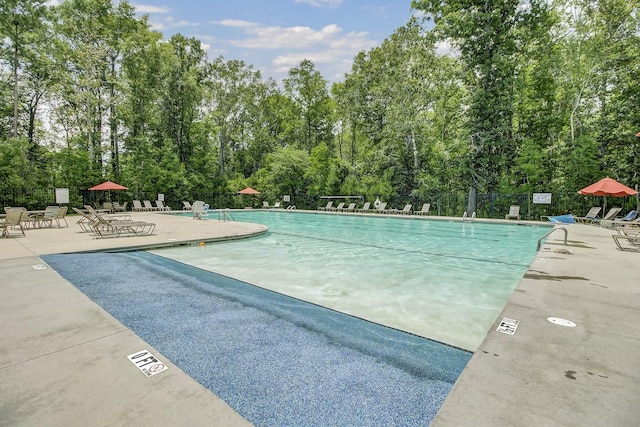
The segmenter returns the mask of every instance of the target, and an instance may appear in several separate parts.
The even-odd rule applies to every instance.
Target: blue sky
[[[286,76],[289,69],[296,66],[305,58],[310,59],[329,82],[341,81],[345,72],[349,72],[354,57],[358,52],[378,46],[399,27],[404,25],[411,17],[410,0],[165,0],[130,0],[139,15],[148,14],[152,28],[161,32],[166,40],[176,33],[200,39],[210,60],[221,55],[226,59],[240,59],[260,70],[264,78],[271,77],[279,81]]]

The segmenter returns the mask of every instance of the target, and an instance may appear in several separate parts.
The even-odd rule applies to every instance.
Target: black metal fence
[[[603,206],[603,197],[585,196],[574,193],[553,193],[549,204],[534,204],[533,194],[476,194],[476,216],[480,218],[504,218],[511,205],[518,205],[523,219],[538,219],[542,216],[558,215],[570,213],[581,217],[593,206]],[[326,204],[327,200],[317,196],[305,194],[289,195],[289,201],[285,201],[283,196],[272,196],[268,194],[252,195],[240,195],[233,193],[200,192],[187,196],[168,191],[164,196],[164,204],[175,210],[183,209],[183,200],[202,200],[213,208],[242,208],[247,207],[260,208],[265,200],[271,205],[278,200],[283,208],[293,204],[298,209],[315,209]],[[468,194],[458,193],[448,193],[417,197],[406,195],[398,195],[380,199],[387,203],[388,208],[402,209],[405,204],[411,203],[414,209],[420,209],[423,203],[431,203],[430,211],[435,215],[462,217],[467,208]],[[0,206],[23,206],[30,210],[43,208],[56,203],[54,188],[4,188],[0,185]],[[86,204],[95,205],[107,201],[127,202],[130,208],[134,198],[145,199],[153,201],[157,199],[158,194],[139,194],[135,197],[128,191],[119,191],[105,192],[74,188],[69,188],[69,207],[81,207]],[[624,212],[638,208],[638,200],[636,196],[619,198],[609,197],[606,206],[620,206]],[[375,199],[367,200],[361,196],[352,200],[339,200],[347,202],[357,202],[360,207],[366,200],[373,203]]]

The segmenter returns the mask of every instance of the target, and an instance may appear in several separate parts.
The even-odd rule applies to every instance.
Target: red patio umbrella
[[[637,194],[638,192],[626,186],[611,178],[607,177],[593,184],[578,191],[578,193],[584,195],[607,196],[623,197]]]
[[[604,196],[604,203],[603,210],[606,210],[606,196],[623,197],[637,194],[637,191],[630,188],[609,177],[607,177],[597,182],[578,191],[579,194],[585,195]]]
[[[110,191],[113,190],[127,190],[128,188],[116,183],[110,181],[106,181],[100,184],[89,188],[89,190],[94,191],[108,191],[109,197],[109,202],[111,199],[111,195]]]
[[[95,191],[104,190],[102,191],[117,190],[127,190],[128,188],[118,184],[110,181],[106,181],[98,185],[89,188],[89,190]]]
[[[261,193],[260,192],[250,187],[245,188],[245,189],[238,191],[238,194],[257,195]]]

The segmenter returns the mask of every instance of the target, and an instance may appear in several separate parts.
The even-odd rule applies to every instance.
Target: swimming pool
[[[228,404],[255,426],[415,426],[428,426],[470,358],[471,353],[322,307],[207,271],[145,252],[43,255],[43,259],[60,274],[160,353],[162,362],[166,358]],[[141,348],[123,348],[121,358]],[[161,383],[150,382],[149,393]]]
[[[548,231],[547,227],[431,220],[385,216],[332,215],[284,211],[240,211],[231,213],[236,221],[261,223],[269,226],[269,233],[256,238],[189,247],[178,247],[154,250],[155,254],[224,275],[355,316],[468,350],[475,351],[536,254],[536,241]]]

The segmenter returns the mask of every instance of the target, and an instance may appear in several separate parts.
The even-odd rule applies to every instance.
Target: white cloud
[[[153,30],[162,31],[176,28],[195,27],[200,24],[185,20],[177,20],[172,16],[166,16],[173,11],[168,7],[140,4],[133,4],[137,12],[143,14],[154,14],[157,16],[152,16],[150,20],[150,25]]]
[[[137,12],[145,14],[155,13],[162,14],[166,14],[171,12],[170,8],[166,7],[155,6],[151,5],[137,4],[133,3],[135,4],[132,4],[135,8]]]
[[[226,19],[219,21],[213,21],[212,24],[219,25],[227,27],[240,28],[253,28],[261,26],[256,23],[242,20],[230,19]]]
[[[157,19],[151,20],[150,24],[153,30],[161,31],[174,28],[195,27],[200,24],[189,21],[184,20],[176,21],[173,17],[169,16],[161,19]]]
[[[248,37],[244,39],[229,40],[229,43],[234,46],[252,49],[307,49],[314,46],[318,47],[323,46],[338,49],[347,48],[352,51],[374,46],[376,42],[368,39],[369,32],[351,32],[345,35],[340,27],[335,24],[329,24],[319,30],[315,30],[306,26],[281,27],[277,26],[265,26],[252,22],[237,20],[226,20],[213,22],[223,26],[236,28],[242,30]]]
[[[459,50],[453,46],[451,44],[448,40],[443,41],[438,41],[435,46],[436,50],[436,54],[443,56],[458,57],[460,54]]]
[[[308,4],[315,7],[327,7],[334,8],[339,6],[342,4],[343,0],[295,0],[295,3],[303,3]]]
[[[388,17],[388,7],[386,6],[367,6],[362,9],[370,13],[375,16],[386,17]]]
[[[354,57],[360,51],[370,49],[379,43],[371,39],[369,32],[357,32],[353,31],[345,34],[342,28],[335,24],[329,24],[318,30],[305,26],[293,26],[289,27],[267,26],[254,22],[239,20],[223,20],[213,22],[213,24],[240,31],[240,36],[224,40],[231,46],[247,50],[258,54],[276,50],[276,56],[271,59],[272,70],[268,73],[274,77],[283,77],[291,68],[299,65],[302,60],[309,59],[317,66],[322,69],[325,77],[341,79],[345,73],[349,71]]]

